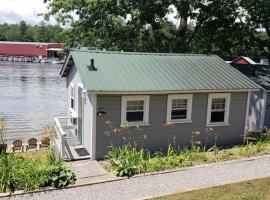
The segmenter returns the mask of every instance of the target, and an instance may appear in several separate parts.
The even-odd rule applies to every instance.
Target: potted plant
[[[5,139],[4,141],[5,135],[5,129],[6,125],[4,119],[0,119],[0,154],[6,153],[7,145],[6,143],[5,145]]]

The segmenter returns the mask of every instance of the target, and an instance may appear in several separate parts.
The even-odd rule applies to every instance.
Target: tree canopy
[[[226,59],[239,55],[245,55],[253,57],[257,57],[266,56],[270,58],[269,50],[270,46],[270,0],[75,0],[44,0],[44,2],[49,4],[49,11],[44,15],[47,19],[51,16],[55,16],[59,23],[68,27],[65,31],[65,41],[68,48],[80,45],[85,46],[89,46],[100,49],[132,51],[164,52],[197,53],[215,53]],[[173,21],[167,16],[172,13],[176,14]]]
[[[32,26],[28,24],[24,21],[22,21],[18,24],[0,24],[0,41],[14,41],[35,42],[62,42],[64,41],[63,36],[63,29],[59,26],[48,25],[43,22],[41,24]]]

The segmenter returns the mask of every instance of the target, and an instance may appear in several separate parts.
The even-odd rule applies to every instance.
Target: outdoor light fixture
[[[98,111],[97,116],[104,117],[102,116],[106,116],[106,113],[104,108],[102,107],[99,108],[99,113]]]

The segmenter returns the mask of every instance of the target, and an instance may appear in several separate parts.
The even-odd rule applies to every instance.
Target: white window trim
[[[173,95],[168,95],[167,104],[167,115],[166,122],[173,123],[189,123],[193,121],[191,121],[192,107],[193,95],[191,94],[177,94]],[[175,99],[187,99],[187,118],[185,119],[173,119],[172,121],[171,117],[172,105],[172,100]]]
[[[132,96],[122,96],[121,109],[121,126],[145,126],[149,125],[149,99],[150,99],[149,95],[134,95]],[[144,102],[144,117],[143,115],[144,121],[140,122],[128,122],[126,121],[127,105],[127,101],[139,101],[143,100]]]
[[[207,117],[206,125],[207,127],[212,126],[225,126],[229,125],[229,114],[230,108],[231,94],[229,93],[211,93],[210,95],[209,93],[208,100]],[[212,123],[210,122],[211,118],[211,114],[212,100],[214,98],[225,98],[225,111],[224,122],[218,122]]]

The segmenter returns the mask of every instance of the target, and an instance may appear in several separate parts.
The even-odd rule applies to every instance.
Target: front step
[[[83,160],[90,159],[90,155],[83,145],[70,146],[66,145],[65,152],[65,156],[64,161],[70,161]],[[82,149],[88,153],[88,155],[79,155],[78,153],[78,149]]]
[[[89,153],[83,145],[82,146],[80,142],[78,139],[71,131],[67,131],[66,133],[65,142],[65,156],[64,160],[67,161],[72,161],[81,160],[90,159],[90,155]]]

